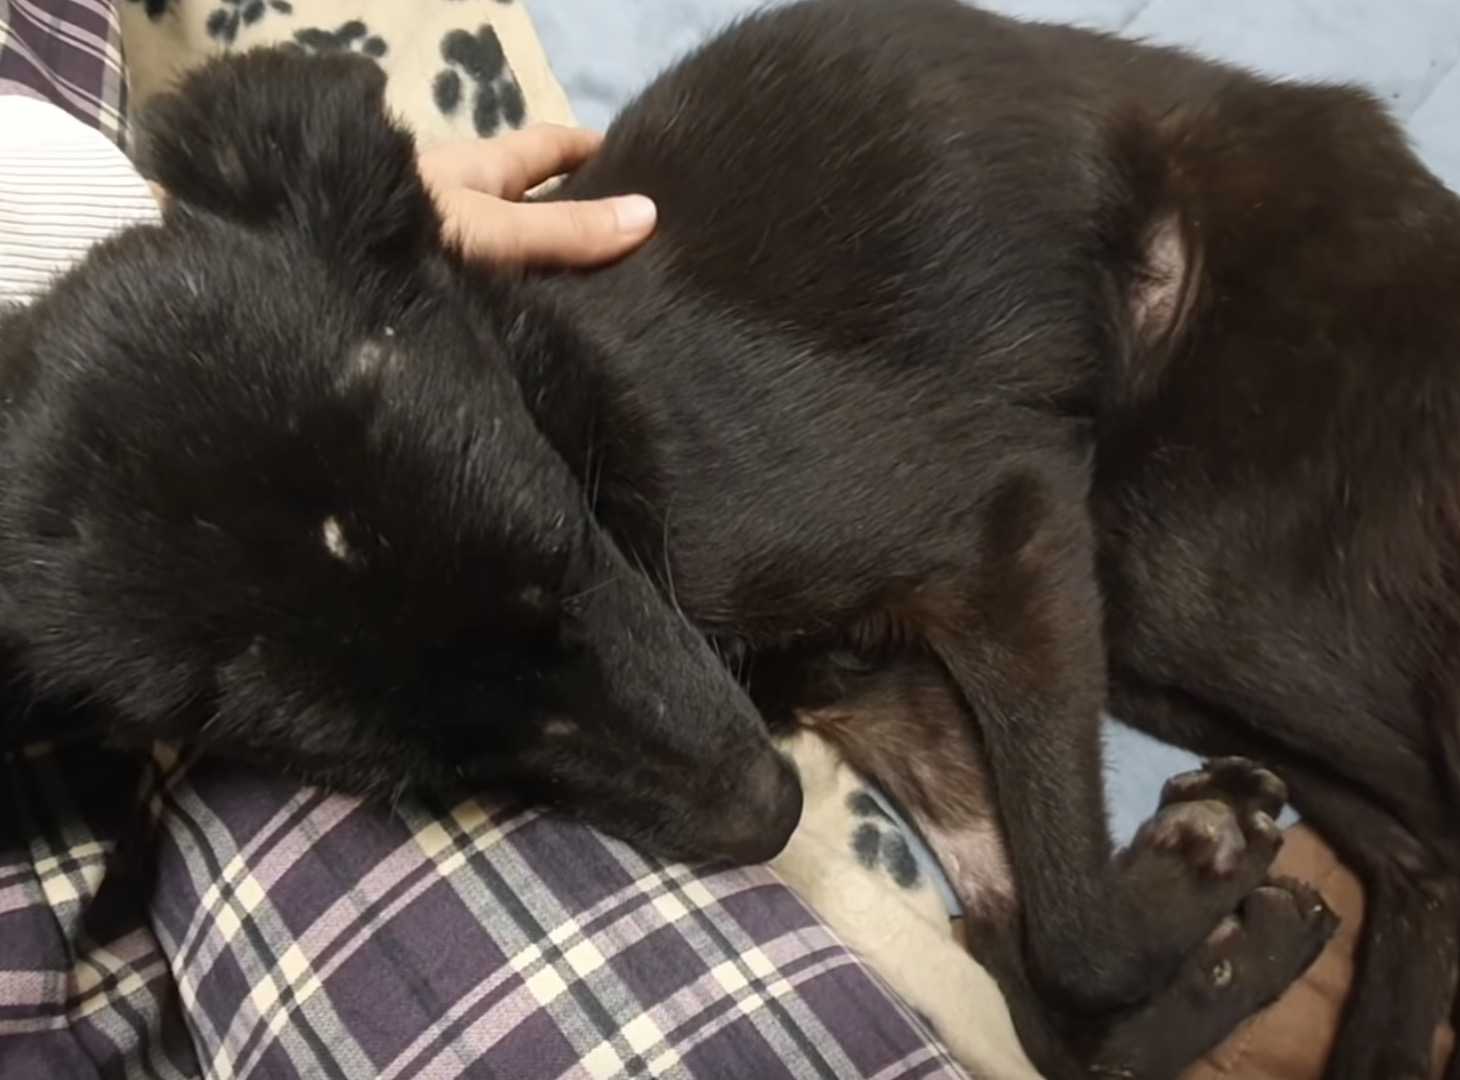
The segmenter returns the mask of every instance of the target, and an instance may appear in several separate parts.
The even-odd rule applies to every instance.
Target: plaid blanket
[[[371,806],[231,766],[184,760],[164,746],[147,758],[102,749],[71,715],[27,717],[49,739],[0,753],[0,1078],[143,1077],[606,1077],[903,1078],[964,1076],[917,1018],[767,869],[710,873],[648,862],[617,841],[524,809],[484,804]],[[0,90],[44,97],[124,143],[127,100],[114,11],[100,0],[0,0]]]
[[[80,734],[8,754],[0,786],[8,795],[0,825],[0,1076],[509,1077],[923,1077],[960,1075],[941,1049],[792,894],[763,869],[697,874],[681,866],[649,864],[623,845],[529,811],[482,805],[370,807],[236,767],[183,761],[160,747],[150,761],[102,750]]]
[[[126,124],[127,86],[122,60],[120,23],[114,5],[103,0],[0,0],[0,93],[24,92],[53,102],[124,146],[128,135]]]

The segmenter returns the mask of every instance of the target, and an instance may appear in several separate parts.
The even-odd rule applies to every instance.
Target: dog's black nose
[[[785,847],[800,820],[803,803],[802,788],[794,766],[778,752],[769,749],[747,772],[745,780],[733,803],[718,826],[712,844],[718,853],[736,864],[764,863],[776,857]]]

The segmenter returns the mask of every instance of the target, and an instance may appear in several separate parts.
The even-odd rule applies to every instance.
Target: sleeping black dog
[[[1378,105],[1356,90],[1271,84],[1182,54],[993,17],[942,0],[797,4],[742,23],[657,81],[616,123],[600,156],[560,190],[564,197],[644,190],[660,203],[661,226],[643,251],[609,270],[524,278],[473,273],[444,248],[406,136],[384,119],[379,76],[367,62],[269,53],[222,62],[192,77],[153,117],[149,168],[175,196],[163,226],[126,233],[1,327],[0,586],[4,662],[31,696],[104,705],[118,738],[188,738],[353,790],[393,792],[411,785],[504,784],[667,855],[762,859],[777,852],[799,817],[800,791],[761,720],[793,712],[831,656],[873,673],[912,659],[932,664],[978,729],[1013,867],[1028,972],[1049,1003],[1101,1016],[1147,999],[1262,881],[1276,846],[1271,776],[1239,762],[1208,770],[1199,794],[1236,812],[1242,856],[1215,866],[1199,823],[1112,857],[1100,792],[1098,716],[1102,706],[1189,746],[1268,761],[1369,889],[1365,948],[1332,1077],[1418,1077],[1451,994],[1460,926],[1460,500],[1460,203],[1418,164]],[[873,775],[891,791],[944,791],[927,755],[882,753]],[[949,774],[969,741],[949,731]]]

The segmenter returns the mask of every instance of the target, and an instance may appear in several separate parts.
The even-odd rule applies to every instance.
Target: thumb
[[[587,267],[609,262],[630,252],[651,234],[658,214],[652,201],[642,196],[631,195],[599,200],[532,203],[514,203],[466,192],[457,192],[460,201],[451,213],[467,256],[494,263]]]

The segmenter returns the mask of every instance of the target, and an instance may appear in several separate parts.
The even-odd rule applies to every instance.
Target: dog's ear
[[[143,115],[138,167],[186,211],[201,210],[252,226],[301,230],[327,257],[384,259],[407,258],[439,237],[440,221],[418,173],[414,138],[386,111],[384,73],[368,58],[345,54],[314,56],[289,45],[216,58],[185,76],[173,91],[154,100]]]

